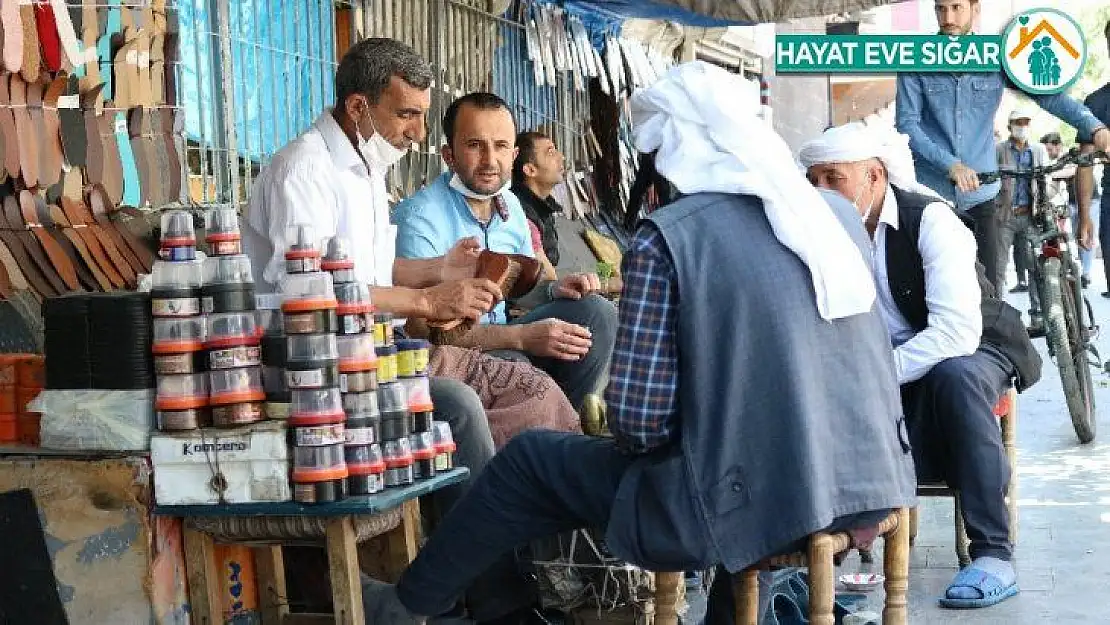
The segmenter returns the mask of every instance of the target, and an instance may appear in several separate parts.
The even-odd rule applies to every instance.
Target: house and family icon
[[[1065,91],[1079,76],[1086,59],[1086,44],[1079,25],[1068,15],[1054,9],[1040,8],[1025,11],[1017,15],[1003,34],[1004,55],[1003,64],[1005,71],[1016,84],[1028,92],[1036,94],[1050,94]]]

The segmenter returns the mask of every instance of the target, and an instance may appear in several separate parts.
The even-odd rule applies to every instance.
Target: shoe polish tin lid
[[[288,227],[286,231],[286,240],[292,242],[285,252],[286,274],[293,275],[303,273],[321,271],[321,250],[317,241],[314,228],[308,224],[295,224]]]
[[[192,215],[188,211],[180,210],[175,210],[162,213],[160,221],[160,244],[161,248],[193,247],[196,243],[194,224]]]

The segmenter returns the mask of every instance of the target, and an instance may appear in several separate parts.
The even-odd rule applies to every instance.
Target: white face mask
[[[1026,141],[1028,134],[1028,127],[1024,126],[1016,126],[1011,129],[1011,134],[1013,138],[1019,141]]]
[[[863,211],[859,201],[863,194],[864,189],[861,187],[856,197],[852,202],[853,207],[862,215],[862,219],[865,224],[870,220],[874,207],[874,198],[872,192],[871,194],[866,211]],[[870,193],[870,186],[867,187]],[[868,175],[865,171],[865,177]]]
[[[456,172],[450,180],[449,186],[467,198],[479,201],[487,201],[498,195],[502,194],[511,187],[511,181],[507,181],[502,187],[492,194],[482,194],[468,188]]]
[[[397,148],[387,141],[376,129],[371,118],[370,123],[374,130],[369,139],[364,139],[359,130],[356,122],[355,127],[356,137],[358,144],[358,148],[363,157],[371,168],[386,169],[394,165],[406,155],[408,151]]]

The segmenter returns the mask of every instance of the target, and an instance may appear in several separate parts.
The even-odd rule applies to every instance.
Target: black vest
[[[920,332],[928,326],[928,312],[923,262],[917,244],[923,212],[926,206],[939,200],[920,194],[892,187],[898,207],[899,229],[889,228],[886,232],[886,263],[889,287],[896,305],[903,316],[915,331]],[[1020,312],[998,297],[993,286],[986,278],[983,266],[977,260],[976,269],[982,295],[981,310],[983,317],[981,344],[991,345],[1013,363],[1017,371],[1016,388],[1020,392],[1037,382],[1041,374],[1041,359],[1030,340]],[[957,212],[961,220],[972,230],[973,225],[968,216]]]
[[[528,219],[537,226],[540,233],[545,254],[553,266],[558,265],[560,257],[559,240],[555,216],[563,210],[551,196],[546,199],[540,199],[525,185],[514,185],[512,192],[517,196]]]

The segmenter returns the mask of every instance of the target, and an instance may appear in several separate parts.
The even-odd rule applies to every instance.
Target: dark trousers
[[[733,577],[724,567],[717,567],[716,575],[708,597],[705,625],[733,625],[735,621],[735,610],[733,586]],[[878,510],[838,517],[824,531],[835,532],[859,528],[874,527],[889,515],[891,510]],[[759,606],[760,622],[763,622],[766,612],[770,607],[771,596],[770,573],[761,572],[759,576],[760,585]],[[807,539],[804,538],[778,551],[783,554],[805,551],[808,547]],[[808,609],[808,605],[801,608]]]
[[[996,199],[991,199],[971,207],[966,211],[973,219],[975,228],[974,232],[977,248],[977,256],[979,261],[984,267],[987,278],[992,281],[997,291],[1001,292],[1004,287],[1004,276],[999,279],[1004,273],[1005,267],[998,268],[999,260],[998,253],[1000,225],[997,218]]]
[[[431,497],[435,509],[445,514],[469,489],[474,478],[481,473],[494,454],[495,450],[484,408],[476,392],[464,383],[453,379],[434,377],[430,379],[430,393],[435,409],[435,419],[449,422],[457,445],[455,458],[456,464],[470,468],[471,479],[460,484],[437,491]]]
[[[1013,233],[1012,244],[1012,254],[1018,283],[1027,284],[1030,267],[1029,266],[1030,259],[1028,252],[1028,246],[1026,233],[1024,229],[1018,229]]]
[[[603,379],[607,374],[616,338],[617,318],[616,306],[600,295],[592,294],[580,300],[558,299],[538,307],[510,323],[522,324],[551,319],[557,319],[588,328],[592,336],[592,345],[586,356],[577,361],[566,361],[550,358],[533,357],[524,353],[510,350],[497,350],[492,354],[507,359],[528,361],[551,376],[564,392],[576,410],[581,410],[586,395],[600,391]]]
[[[1104,189],[1101,195],[1099,212],[1100,218],[1098,237],[1102,252],[1102,261],[1106,272],[1107,286],[1106,291],[1110,293],[1110,189]]]
[[[471,487],[477,478],[483,473],[495,450],[484,409],[476,393],[468,386],[460,381],[444,378],[431,378],[430,389],[437,419],[448,421],[457,442],[456,464],[470,468],[471,476],[467,482],[437,491],[428,497],[433,520],[442,520]],[[477,620],[491,620],[528,605],[534,600],[534,585],[525,578],[512,554],[506,554],[485,568],[465,593],[471,616]],[[432,535],[441,531],[437,523]]]
[[[452,508],[399,581],[398,594],[405,607],[415,614],[433,616],[446,612],[483,571],[518,547],[540,538],[583,527],[607,527],[611,507],[621,480],[633,459],[618,450],[612,439],[538,430],[532,430],[516,436],[489,463],[481,475],[471,481],[470,494]]]
[[[1010,477],[1009,465],[1004,451],[998,420],[993,414],[993,407],[1009,386],[1014,367],[993,348],[984,345],[972,355],[947,359],[933,367],[924,378],[902,386],[902,401],[908,424],[918,480],[924,482],[941,479],[960,492],[963,515],[970,541],[969,553],[972,558],[989,556],[1010,560],[1012,547],[1009,541],[1009,519],[1004,497]]]

